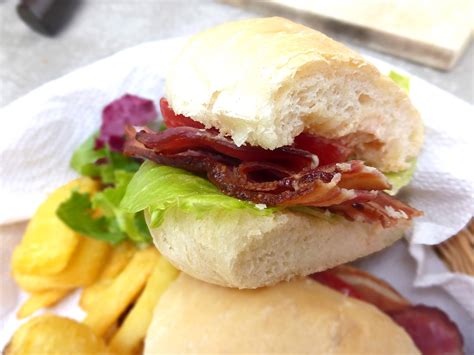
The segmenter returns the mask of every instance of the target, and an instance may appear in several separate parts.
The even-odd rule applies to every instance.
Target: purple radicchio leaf
[[[125,129],[126,125],[131,125],[142,126],[156,119],[158,115],[155,105],[153,101],[129,94],[126,94],[121,97],[113,101],[103,108],[102,115],[102,123],[98,137],[95,143],[95,149],[103,148],[107,144],[111,150],[121,152],[123,148]]]

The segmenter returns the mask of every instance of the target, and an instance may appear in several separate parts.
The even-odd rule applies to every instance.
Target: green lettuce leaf
[[[411,180],[415,171],[416,167],[416,158],[410,164],[412,165],[407,169],[403,171],[399,172],[388,173],[384,173],[392,187],[392,189],[387,192],[391,195],[397,194],[400,189],[408,184]]]
[[[387,193],[394,195],[403,187],[409,183],[414,173],[416,165],[416,158],[411,162],[411,166],[407,169],[403,171],[394,173],[385,173],[385,175],[388,179],[391,185],[392,185],[392,189]],[[400,74],[392,70],[389,72],[389,76],[397,85],[403,89],[408,93],[410,89],[410,81],[409,77]]]
[[[146,210],[150,212],[152,227],[158,227],[164,219],[166,211],[173,207],[184,211],[196,214],[198,218],[203,216],[209,209],[228,210],[240,210],[261,215],[267,215],[273,213],[274,209],[266,208],[259,208],[254,204],[225,195],[216,188],[212,183],[205,179],[183,170],[167,166],[158,165],[147,161],[140,168],[128,185],[125,195],[122,200],[120,206],[123,210],[129,213],[136,213]]]
[[[114,181],[115,185],[108,187],[91,197],[89,194],[82,194],[77,192],[73,192],[69,199],[61,204],[57,211],[57,215],[64,223],[77,232],[86,236],[115,244],[128,238],[137,243],[144,244],[152,241],[149,231],[146,225],[143,212],[135,213],[128,213],[120,209],[119,205],[125,193],[127,186],[134,174],[121,170],[115,171]],[[96,210],[100,210],[101,216],[95,218]]]
[[[114,175],[116,170],[122,170],[130,172],[136,172],[141,164],[134,159],[125,156],[120,153],[110,150],[107,145],[103,148],[96,150],[94,149],[97,132],[79,146],[73,154],[70,165],[76,171],[83,176],[98,178],[104,183],[114,183]],[[101,161],[99,165],[98,161]]]
[[[62,221],[72,229],[81,234],[89,237],[106,241],[114,244],[126,239],[129,239],[137,243],[151,243],[151,237],[145,222],[144,213],[126,213],[119,208],[120,202],[133,175],[138,169],[140,164],[137,160],[127,157],[118,152],[110,150],[108,146],[97,150],[95,148],[96,133],[79,146],[74,153],[70,163],[72,168],[81,175],[99,179],[106,187],[92,196],[74,192],[69,199],[59,206],[57,214]],[[95,210],[100,210],[101,216],[97,218]]]
[[[137,243],[150,243],[152,240],[144,218],[144,212],[134,213],[128,213],[124,211],[119,207],[122,199],[125,194],[128,185],[134,174],[123,170],[117,170],[115,173],[114,186],[105,188],[103,191],[96,193],[92,199],[92,207],[98,209],[105,215],[111,219],[115,220],[119,228],[128,238]]]
[[[93,217],[93,212],[90,194],[73,191],[69,199],[62,203],[58,208],[56,212],[57,216],[68,226],[75,231],[81,234],[92,238],[109,242],[115,244],[123,241],[126,237],[119,227],[115,220],[104,216],[96,218]]]
[[[409,77],[404,76],[392,70],[392,71],[389,72],[389,77],[400,87],[408,93],[410,89],[410,81]]]

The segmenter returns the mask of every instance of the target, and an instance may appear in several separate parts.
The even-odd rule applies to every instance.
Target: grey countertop
[[[31,31],[18,17],[15,10],[16,0],[0,0],[0,107],[44,83],[69,72],[74,69],[95,61],[127,47],[148,41],[191,34],[226,21],[259,16],[283,15],[271,9],[241,9],[213,1],[199,0],[72,0],[78,2],[79,6],[72,19],[65,29],[55,37],[47,37]],[[365,48],[362,40],[358,38],[356,33],[348,33],[333,27],[321,29],[315,21],[307,17],[289,12],[284,14],[286,17],[319,29],[338,40],[343,42],[361,52],[382,59],[424,79],[469,102],[474,104],[474,46],[473,42],[453,70],[446,72],[437,70]]]

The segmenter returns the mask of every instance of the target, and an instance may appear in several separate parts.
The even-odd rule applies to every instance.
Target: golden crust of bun
[[[155,310],[153,321],[149,328],[145,344],[145,354],[172,353],[286,353],[313,354],[420,354],[408,334],[386,315],[370,304],[350,298],[328,288],[308,278],[281,283],[275,286],[256,290],[238,290],[211,285],[181,274],[161,298]]]

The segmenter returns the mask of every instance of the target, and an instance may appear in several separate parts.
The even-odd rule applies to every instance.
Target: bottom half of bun
[[[349,221],[339,216],[322,213],[310,214],[286,210],[267,215],[257,216],[248,212],[236,211],[211,211],[202,216],[198,216],[178,210],[170,210],[166,215],[160,227],[151,229],[155,245],[164,256],[179,269],[198,279],[222,286],[238,288],[256,288],[269,285],[298,276],[303,276],[337,266],[378,251],[390,245],[403,236],[404,231],[410,226],[409,222],[400,222],[394,227],[383,229],[380,225]]]
[[[419,354],[418,350],[407,333],[386,315],[370,304],[345,296],[308,278],[301,278],[256,290],[239,290],[221,287],[201,282],[182,273],[161,298],[155,310],[153,321],[149,328],[145,344],[145,354],[170,353],[302,353],[321,354]]]

